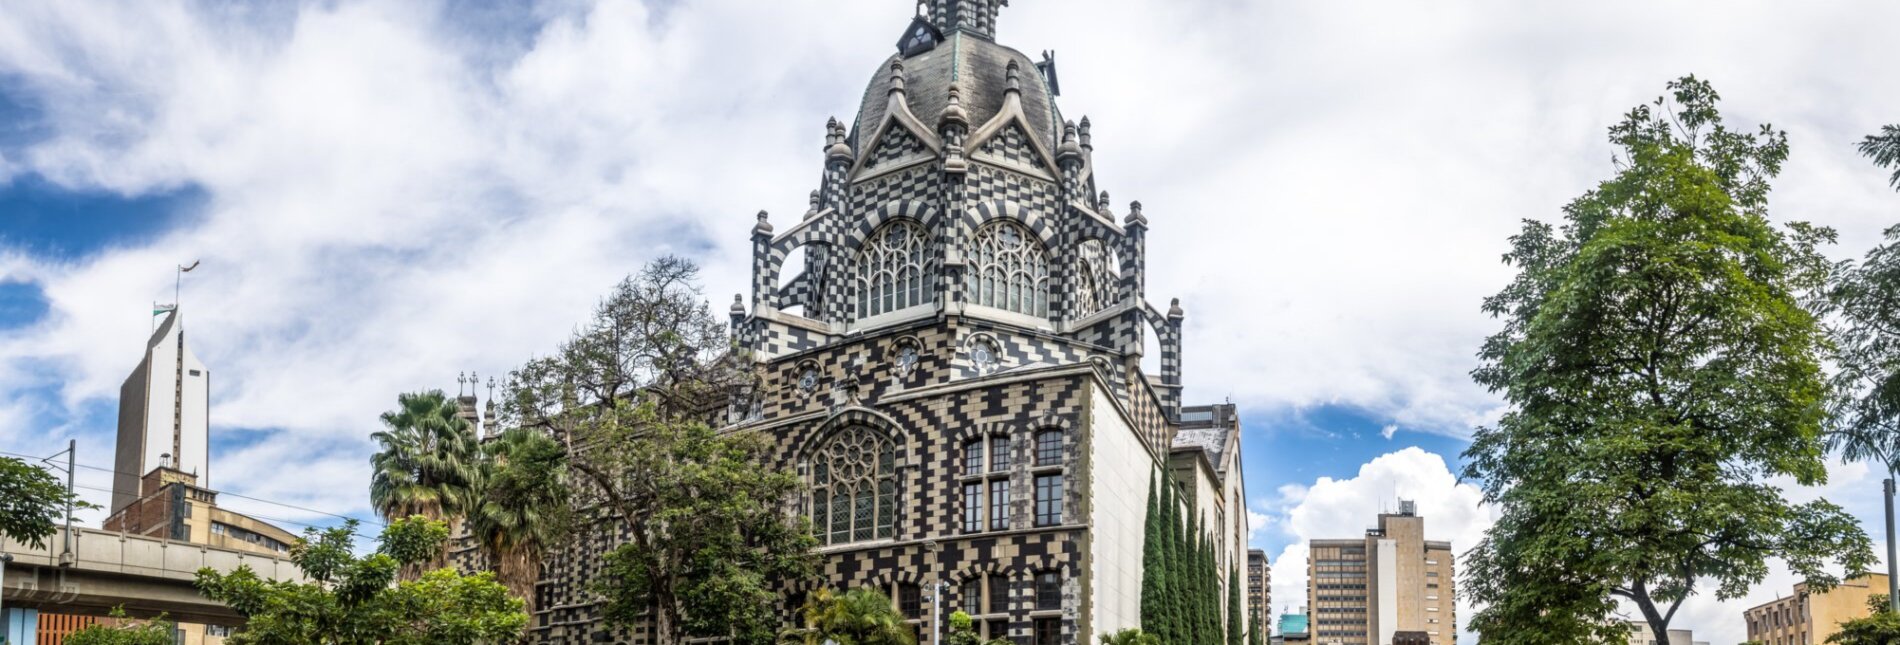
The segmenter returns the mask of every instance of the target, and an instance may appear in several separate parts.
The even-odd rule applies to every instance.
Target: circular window
[[[802,371],[798,379],[798,387],[804,392],[808,394],[816,390],[818,383],[818,377],[815,368],[809,367],[805,367]]]
[[[895,361],[895,365],[899,373],[907,375],[913,371],[919,361],[919,353],[915,344],[906,343],[898,349]]]
[[[971,361],[977,372],[985,374],[992,372],[997,366],[997,352],[994,346],[988,341],[980,341],[973,346],[971,353]]]

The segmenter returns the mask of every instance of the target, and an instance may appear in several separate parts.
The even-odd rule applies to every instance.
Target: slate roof
[[[1060,113],[1056,110],[1046,82],[1031,59],[1023,53],[961,30],[953,31],[935,48],[909,58],[896,54],[885,60],[876,71],[867,89],[849,140],[852,150],[860,156],[869,152],[864,148],[873,142],[860,141],[860,132],[865,136],[882,121],[887,106],[893,62],[902,61],[905,79],[906,99],[913,114],[926,126],[935,128],[948,101],[948,91],[953,78],[960,88],[962,104],[967,113],[971,130],[981,127],[1001,110],[1007,88],[1007,67],[1011,60],[1018,62],[1023,108],[1033,131],[1049,151],[1057,148]]]

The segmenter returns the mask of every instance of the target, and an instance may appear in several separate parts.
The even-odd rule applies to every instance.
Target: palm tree
[[[479,480],[480,447],[470,424],[458,415],[454,404],[439,390],[398,395],[399,409],[384,413],[380,418],[389,430],[371,435],[381,449],[371,457],[372,470],[371,491],[372,504],[387,521],[418,515],[437,521],[463,516],[472,505]],[[424,570],[446,565],[446,543],[441,556],[422,567],[405,567],[404,579],[415,579]]]
[[[527,604],[528,612],[533,613],[533,587],[540,576],[543,553],[552,545],[565,538],[569,525],[569,490],[565,474],[566,455],[561,445],[541,432],[518,428],[506,431],[483,448],[487,457],[480,495],[468,518],[472,534],[496,563],[499,580]]]
[[[1872,159],[1876,165],[1884,168],[1900,165],[1900,125],[1888,125],[1883,127],[1880,134],[1867,136],[1859,145],[1859,152]],[[1889,183],[1900,190],[1900,170],[1896,170]]]
[[[870,589],[854,589],[841,595],[826,589],[814,592],[800,612],[804,623],[802,628],[788,630],[781,635],[780,642],[789,645],[820,645],[828,641],[844,645],[917,645],[916,631],[893,606],[891,600],[883,594]]]

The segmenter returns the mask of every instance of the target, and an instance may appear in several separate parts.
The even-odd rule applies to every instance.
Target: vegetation
[[[45,546],[45,540],[58,532],[63,523],[67,504],[72,503],[76,509],[98,508],[69,495],[65,486],[49,472],[14,458],[0,456],[0,536],[41,548]]]
[[[1859,145],[1860,152],[1874,161],[1877,166],[1890,167],[1900,166],[1900,125],[1888,125],[1883,127],[1881,133],[1867,136]],[[1890,185],[1900,190],[1900,169],[1896,169],[1894,174],[1890,177]]]
[[[67,645],[174,645],[174,625],[162,615],[156,619],[148,621],[128,622],[122,607],[116,607],[110,613],[116,625],[93,624],[73,633],[63,641]]]
[[[812,594],[800,611],[801,627],[788,630],[780,636],[779,643],[803,645],[822,645],[828,642],[838,645],[917,645],[916,631],[895,608],[889,598],[872,589],[856,589],[840,594],[823,588]],[[969,616],[963,615],[967,627]]]
[[[606,597],[608,620],[622,625],[650,620],[658,642],[669,645],[690,638],[725,638],[741,643],[768,643],[776,638],[778,590],[783,582],[815,579],[817,557],[806,519],[785,513],[802,484],[792,472],[767,467],[770,445],[757,434],[719,434],[707,424],[725,413],[731,394],[745,387],[751,371],[732,366],[725,324],[715,317],[694,282],[699,269],[683,259],[661,258],[620,284],[593,316],[554,356],[534,360],[512,374],[504,410],[509,425],[551,436],[566,449],[566,465],[602,518],[619,523],[631,539],[608,554],[598,591]]]
[[[973,619],[966,613],[962,611],[954,611],[948,619],[949,630],[945,637],[946,645],[1015,645],[1012,641],[1001,637],[984,640],[978,633]]]
[[[432,569],[419,579],[394,584],[399,568],[434,557],[449,532],[445,523],[418,515],[393,522],[382,534],[378,551],[365,557],[354,556],[355,521],[324,531],[311,528],[290,557],[309,579],[308,583],[261,579],[248,565],[226,575],[208,568],[198,571],[196,584],[207,597],[225,603],[246,618],[246,625],[226,641],[234,645],[297,643],[336,645],[367,643],[430,645],[515,642],[529,621],[522,604],[487,572],[466,577],[448,569]]]
[[[1148,513],[1146,518],[1141,606],[1143,630],[1164,644],[1173,645],[1220,643],[1230,638],[1222,627],[1220,579],[1214,543],[1197,517],[1191,520],[1166,475],[1158,479],[1151,476]],[[1227,622],[1237,638],[1238,604],[1228,615]]]
[[[533,588],[541,573],[543,559],[549,549],[567,539],[573,519],[564,447],[543,433],[519,428],[508,430],[484,447],[481,484],[467,520],[470,532],[495,561],[499,580],[533,612]]]
[[[1839,631],[1828,638],[1826,642],[1841,645],[1889,645],[1900,642],[1900,612],[1896,612],[1888,601],[1886,594],[1875,594],[1868,599],[1869,616],[1840,623]]]
[[[455,404],[440,390],[398,395],[398,409],[381,415],[387,431],[371,434],[381,448],[372,457],[371,502],[386,521],[417,515],[435,521],[463,517],[474,503],[479,477],[481,451],[471,425],[457,414]],[[415,580],[424,571],[447,566],[447,542],[439,554],[404,567],[400,577],[405,580]]]
[[[1146,633],[1139,629],[1126,629],[1110,634],[1100,636],[1103,645],[1161,645],[1161,640],[1153,634]]]
[[[1823,428],[1828,387],[1820,368],[1828,338],[1802,302],[1822,291],[1829,266],[1815,248],[1833,237],[1832,231],[1800,224],[1777,228],[1766,217],[1769,184],[1789,152],[1785,134],[1765,126],[1753,134],[1730,130],[1721,120],[1713,87],[1691,76],[1669,84],[1672,96],[1632,110],[1609,134],[1621,152],[1617,174],[1565,207],[1563,227],[1528,221],[1504,259],[1521,270],[1515,281],[1483,305],[1506,323],[1483,347],[1474,379],[1504,396],[1511,408],[1494,426],[1479,429],[1467,453],[1466,477],[1479,481],[1503,517],[1468,557],[1464,587],[1481,609],[1471,623],[1488,644],[1621,642],[1629,637],[1610,618],[1618,597],[1632,602],[1659,642],[1684,599],[1698,592],[1734,599],[1765,577],[1768,558],[1778,558],[1819,589],[1835,584],[1824,565],[1860,571],[1873,560],[1870,543],[1851,516],[1825,500],[1793,505],[1767,479],[1781,476],[1805,486],[1825,481]]]

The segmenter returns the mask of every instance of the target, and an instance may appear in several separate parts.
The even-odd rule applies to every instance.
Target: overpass
[[[0,589],[5,609],[25,608],[47,613],[106,616],[115,607],[122,606],[129,617],[150,618],[164,612],[172,621],[236,626],[244,620],[224,605],[201,596],[192,582],[200,567],[227,573],[247,565],[262,578],[302,581],[306,578],[289,559],[143,536],[93,529],[75,528],[73,540],[73,562],[62,567],[63,544],[58,534],[49,539],[46,546],[40,548],[0,538],[0,552],[12,555],[15,561],[5,566],[4,589]]]

